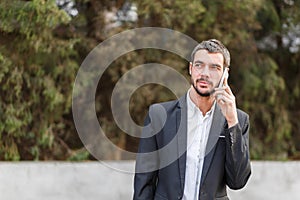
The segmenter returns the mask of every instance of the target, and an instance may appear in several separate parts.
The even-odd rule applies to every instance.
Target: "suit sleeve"
[[[151,106],[149,112],[145,120],[141,138],[140,139],[138,151],[136,158],[135,174],[134,181],[134,194],[133,199],[136,200],[154,199],[155,192],[156,188],[157,177],[158,171],[158,156],[156,151],[158,147],[157,146],[155,135],[155,131],[151,122],[152,117],[150,117],[150,113]]]
[[[250,158],[249,147],[249,130],[250,126],[249,121],[249,116],[245,113],[239,113],[239,123],[231,128],[225,130],[226,146],[226,159],[225,164],[226,182],[228,186],[232,189],[240,189],[244,187],[248,180],[251,174]]]

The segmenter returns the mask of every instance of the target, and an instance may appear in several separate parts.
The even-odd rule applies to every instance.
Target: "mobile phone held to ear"
[[[225,67],[223,74],[219,83],[218,88],[219,88],[224,86],[224,82],[226,78],[227,80],[229,76],[228,70],[229,72],[229,68],[227,67]]]

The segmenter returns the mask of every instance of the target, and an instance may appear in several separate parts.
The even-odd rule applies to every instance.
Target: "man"
[[[247,114],[236,108],[235,97],[227,83],[227,79],[220,83],[223,74],[230,64],[230,54],[226,47],[218,40],[213,39],[201,42],[192,52],[189,73],[191,77],[191,86],[186,95],[177,100],[150,106],[140,141],[136,164],[136,172],[134,180],[134,200],[172,200],[176,199],[191,200],[200,200],[227,199],[226,185],[232,189],[241,189],[246,183],[251,173],[249,150],[249,118]]]

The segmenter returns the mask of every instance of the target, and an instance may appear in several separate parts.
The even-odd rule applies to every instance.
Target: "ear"
[[[189,67],[189,74],[191,75],[192,62],[190,62]]]

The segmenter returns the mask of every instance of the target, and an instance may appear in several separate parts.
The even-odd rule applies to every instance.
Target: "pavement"
[[[98,162],[95,161],[91,162],[0,162],[0,200],[123,200],[132,199],[133,187],[133,177],[134,161],[112,161]],[[267,200],[300,199],[300,161],[289,162],[252,161],[252,174],[245,188],[237,191],[229,190],[228,194],[231,200]]]

